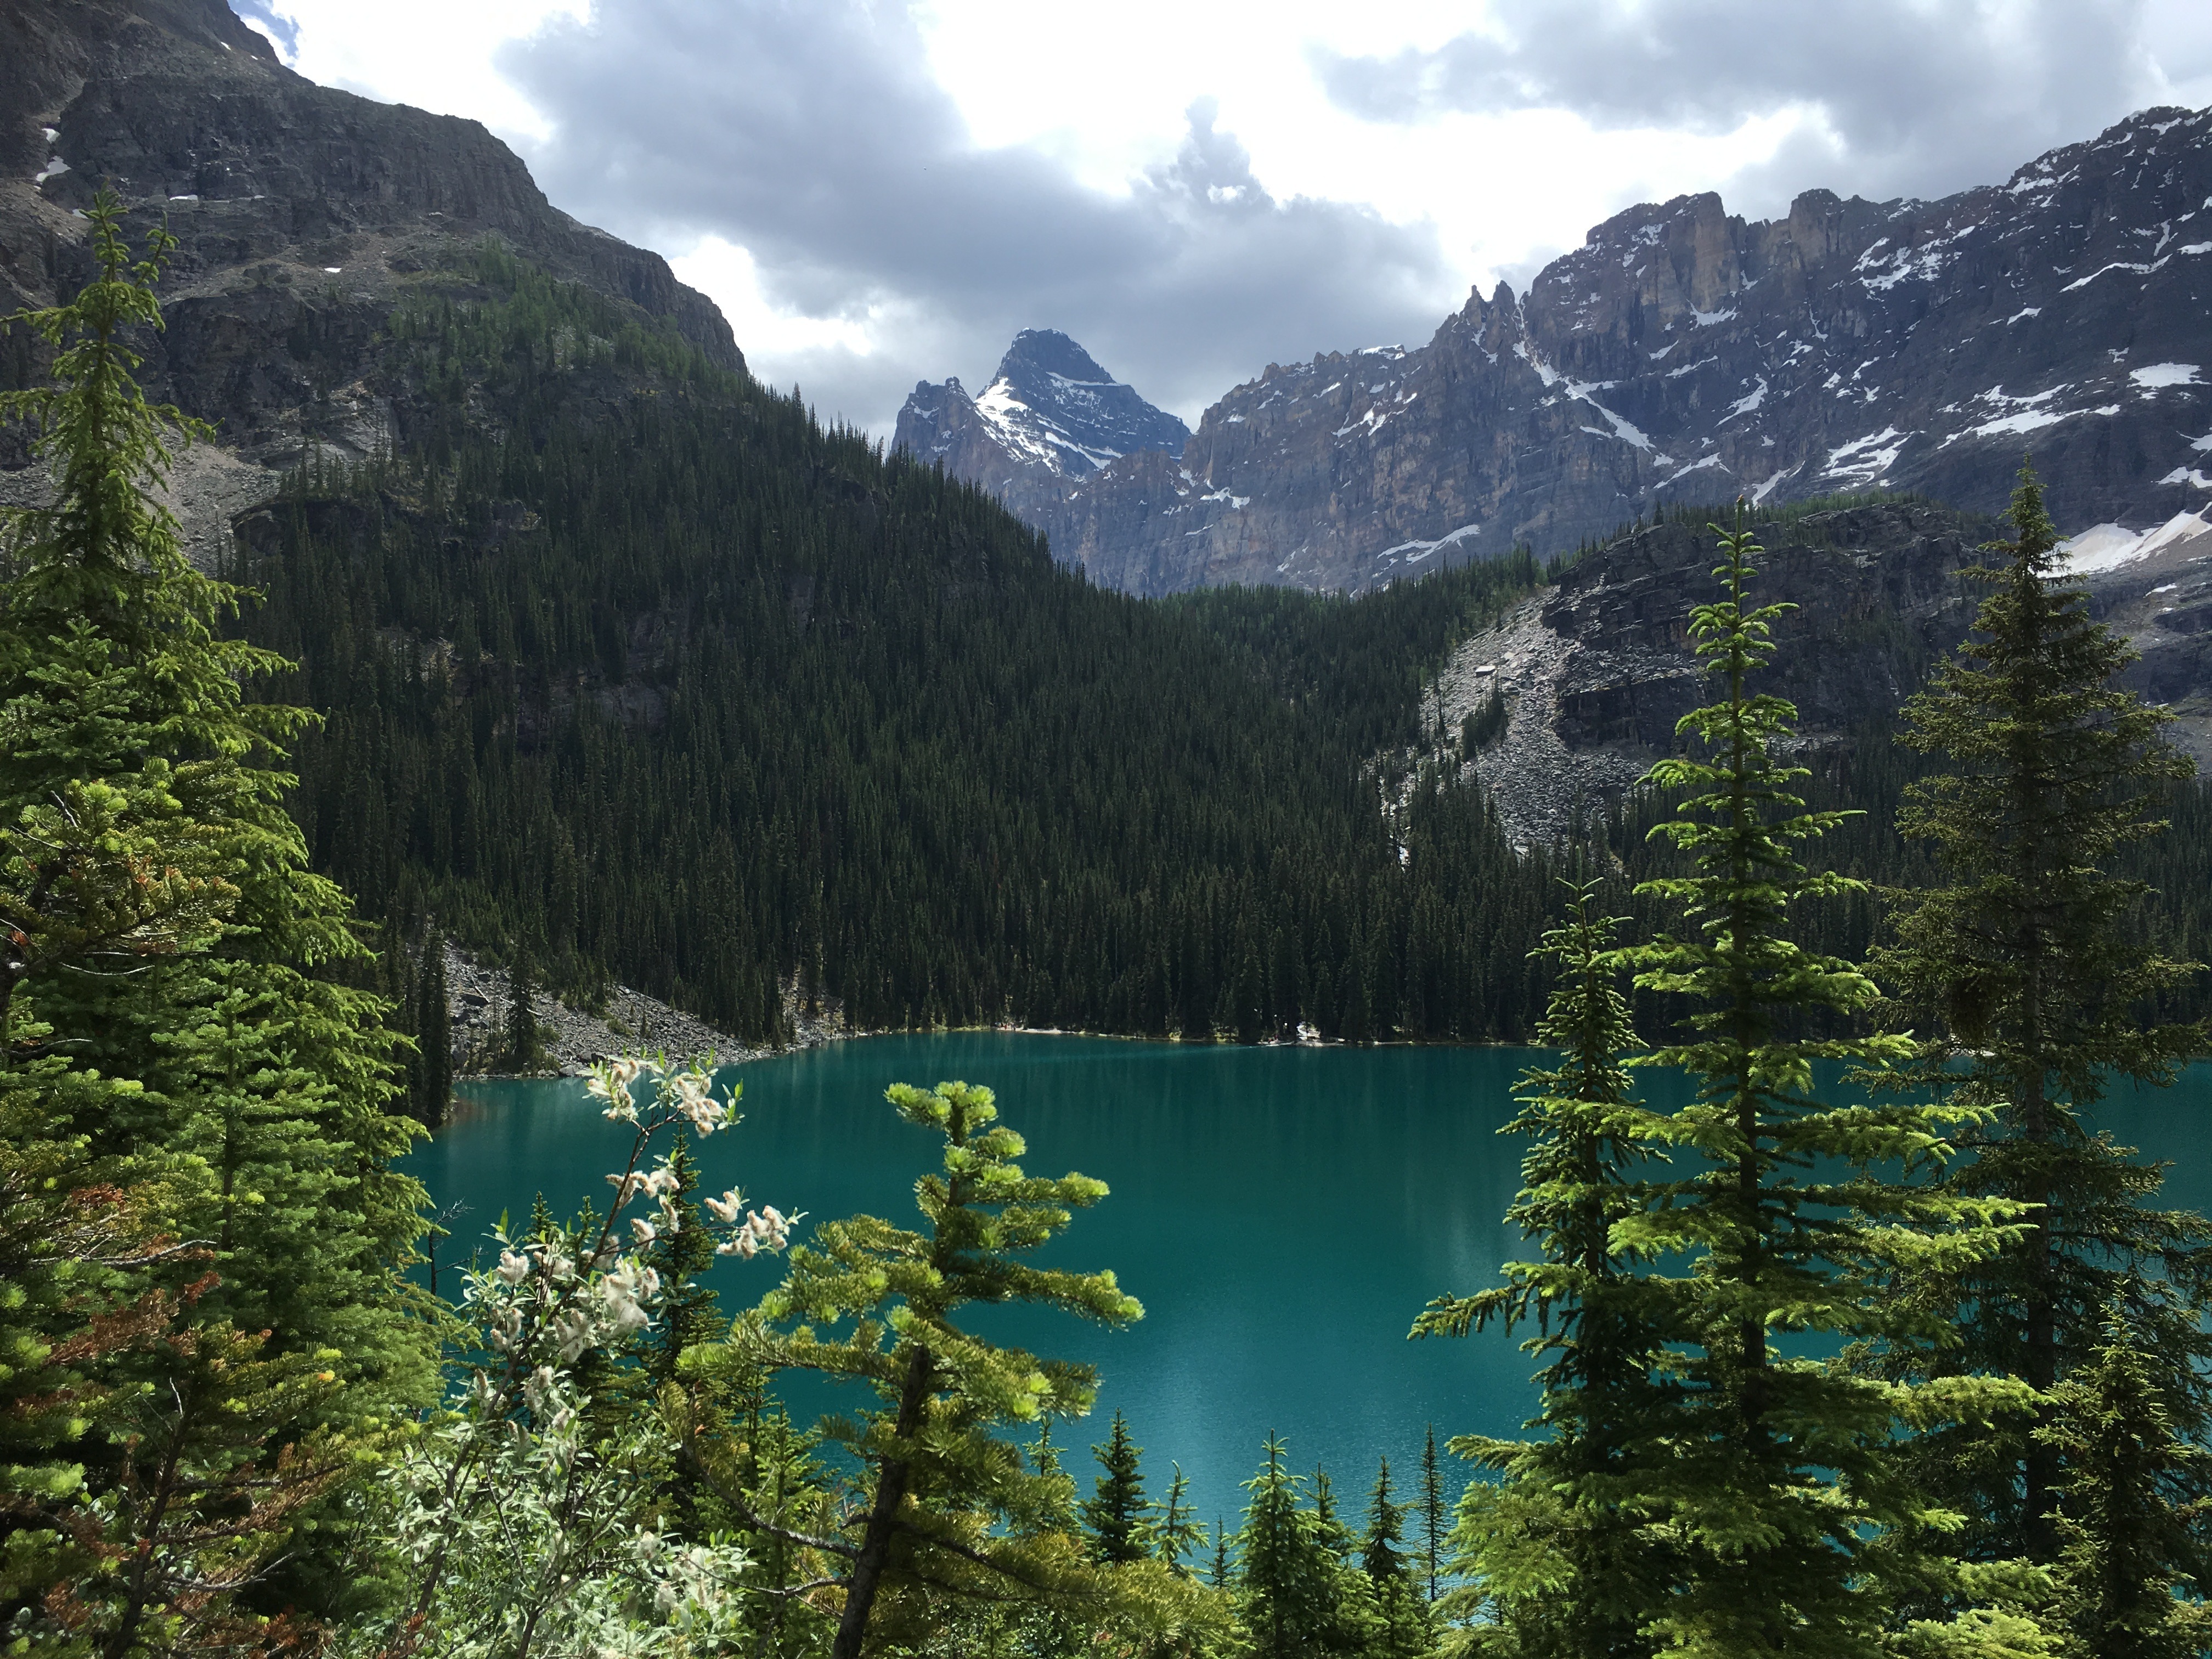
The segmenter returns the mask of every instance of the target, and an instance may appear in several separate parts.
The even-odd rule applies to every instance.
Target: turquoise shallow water
[[[1414,1474],[1423,1431],[1510,1433],[1533,1407],[1529,1357],[1495,1331],[1462,1340],[1406,1341],[1408,1324],[1432,1295],[1486,1286],[1518,1243],[1501,1218],[1518,1185],[1519,1145],[1496,1132],[1512,1114],[1511,1081],[1533,1057],[1528,1049],[1208,1048],[1016,1034],[961,1033],[858,1040],[738,1067],[744,1122],[699,1147],[711,1189],[740,1184],[752,1199],[824,1218],[864,1210],[911,1223],[913,1186],[942,1143],[901,1122],[881,1098],[888,1084],[958,1079],[994,1088],[1004,1120],[1025,1136],[1033,1172],[1081,1171],[1109,1182],[1113,1195],[1078,1218],[1050,1256],[1058,1266],[1114,1268],[1148,1316],[1121,1332],[1029,1310],[984,1310],[978,1328],[1100,1367],[1099,1413],[1064,1437],[1078,1447],[1100,1439],[1116,1406],[1130,1419],[1155,1493],[1180,1461],[1204,1516],[1235,1520],[1264,1434],[1285,1434],[1297,1466],[1326,1465],[1344,1495],[1363,1494],[1383,1453],[1404,1479]],[[470,1084],[453,1123],[409,1160],[440,1204],[467,1203],[441,1257],[464,1256],[505,1208],[521,1219],[538,1191],[565,1214],[587,1196],[602,1207],[628,1136],[599,1115],[576,1082]],[[2212,1067],[2197,1066],[2175,1090],[2113,1099],[2103,1119],[2118,1139],[2172,1161],[2171,1203],[2212,1206]],[[775,1284],[779,1268],[769,1260],[718,1266],[714,1280],[728,1306],[748,1303]]]

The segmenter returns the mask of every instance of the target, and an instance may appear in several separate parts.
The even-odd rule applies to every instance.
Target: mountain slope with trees
[[[431,911],[459,942],[527,952],[560,985],[586,993],[613,975],[756,1036],[775,1034],[781,979],[838,996],[862,1026],[995,1021],[1251,1039],[1307,1024],[1333,1036],[1517,1036],[1542,995],[1525,957],[1550,907],[1469,785],[1432,769],[1413,782],[1395,834],[1380,807],[1409,780],[1383,775],[1374,752],[1415,738],[1422,664],[1539,577],[1526,558],[1453,573],[1373,612],[1319,602],[1293,627],[1270,595],[1217,594],[1194,612],[1103,592],[1053,563],[1035,537],[974,489],[836,429],[595,296],[489,248],[392,317],[383,386],[402,442],[389,459],[301,468],[279,501],[240,520],[235,576],[264,592],[247,632],[304,665],[282,689],[330,715],[299,747],[296,810],[318,859],[376,915],[409,929]]]

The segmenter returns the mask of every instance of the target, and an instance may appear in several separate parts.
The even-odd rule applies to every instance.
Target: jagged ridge
[[[1518,296],[1503,284],[1447,319],[1425,347],[1336,353],[1267,370],[1208,410],[1179,460],[1160,451],[1128,454],[1027,511],[1060,552],[1105,585],[1151,594],[1237,581],[1357,590],[1443,561],[1492,555],[1526,541],[1540,554],[1571,549],[1671,501],[1746,495],[1780,502],[1869,486],[1914,489],[1980,511],[2002,507],[2024,449],[2033,445],[2061,526],[2159,523],[2212,495],[2212,112],[2160,108],[2026,165],[2007,182],[1931,202],[1873,203],[1810,190],[1776,222],[1734,218],[1712,193],[1635,207],[1604,222]]]

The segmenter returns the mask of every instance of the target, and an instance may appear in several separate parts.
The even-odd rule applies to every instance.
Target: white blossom
[[[500,1659],[530,1630],[536,1651],[614,1659],[680,1659],[740,1650],[744,1636],[746,1555],[729,1544],[679,1542],[638,1524],[638,1494],[672,1455],[667,1426],[653,1413],[587,1435],[573,1368],[586,1351],[648,1327],[664,1286],[653,1269],[618,1248],[612,1218],[596,1236],[556,1231],[518,1244],[498,1232],[495,1265],[470,1275],[462,1306],[499,1364],[471,1371],[455,1398],[458,1413],[398,1449],[383,1471],[394,1517],[393,1559],[422,1572],[433,1560],[446,1564],[429,1595],[418,1651],[447,1659]],[[629,1058],[596,1067],[591,1086],[609,1115],[635,1125],[631,1173],[611,1176],[617,1215],[642,1192],[653,1201],[650,1218],[628,1218],[641,1249],[682,1226],[681,1182],[664,1158],[649,1172],[634,1172],[654,1133],[680,1121],[705,1134],[737,1121],[700,1063],[671,1078],[659,1061]],[[703,1202],[723,1236],[716,1249],[747,1256],[783,1245],[793,1221],[771,1207],[747,1215],[737,1188]],[[380,1638],[374,1620],[339,1633],[330,1659],[374,1659]],[[632,1087],[648,1073],[659,1081],[652,1110],[640,1111]]]

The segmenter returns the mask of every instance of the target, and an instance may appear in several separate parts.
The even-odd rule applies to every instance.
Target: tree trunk
[[[911,1469],[904,1458],[889,1458],[880,1465],[878,1487],[847,1589],[842,1616],[831,1650],[832,1659],[859,1659],[871,1610],[888,1562],[901,1506],[907,1494]],[[927,1347],[916,1346],[910,1358],[894,1433],[902,1442],[920,1428],[933,1366]]]

